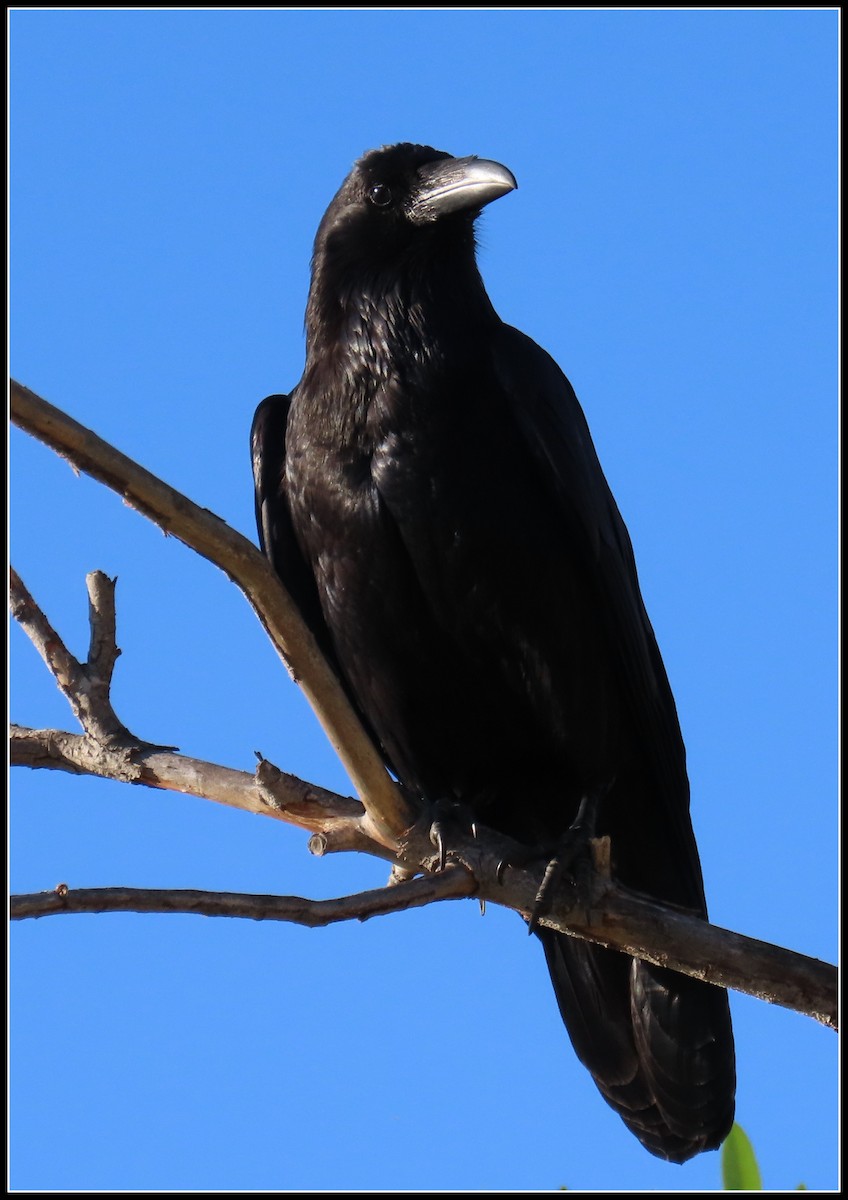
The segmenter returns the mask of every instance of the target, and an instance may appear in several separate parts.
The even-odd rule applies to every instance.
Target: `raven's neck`
[[[463,256],[433,256],[384,269],[333,271],[325,262],[314,271],[307,313],[307,360],[303,383],[310,394],[344,407],[356,423],[366,420],[375,397],[396,380],[412,391],[430,392],[444,374],[456,371],[481,334],[498,321],[471,253]]]

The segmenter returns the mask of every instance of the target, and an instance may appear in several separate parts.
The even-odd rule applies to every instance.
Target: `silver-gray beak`
[[[416,224],[432,222],[449,213],[478,211],[494,200],[517,188],[517,183],[511,171],[500,163],[473,157],[449,158],[424,165],[418,172],[419,184],[412,197],[407,212],[408,218]]]

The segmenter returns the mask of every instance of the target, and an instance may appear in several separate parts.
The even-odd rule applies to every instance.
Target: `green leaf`
[[[756,1158],[750,1141],[741,1126],[735,1123],[722,1147],[722,1176],[724,1189],[729,1191],[748,1190],[763,1190],[762,1180]]]

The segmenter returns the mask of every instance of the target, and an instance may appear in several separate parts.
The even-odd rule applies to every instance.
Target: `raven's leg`
[[[577,891],[578,898],[587,896],[592,870],[592,859],[589,843],[595,837],[600,804],[612,786],[611,782],[586,792],[581,799],[575,819],[563,835],[555,852],[548,863],[535,898],[534,906],[528,922],[529,933],[534,932],[540,916],[549,911],[557,888],[563,877],[569,876]]]

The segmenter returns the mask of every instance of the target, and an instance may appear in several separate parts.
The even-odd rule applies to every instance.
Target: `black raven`
[[[690,819],[685,754],[674,701],[639,588],[631,543],[600,466],[582,410],[568,381],[548,354],[495,313],[476,266],[474,224],[483,206],[517,187],[512,173],[499,163],[404,143],[369,152],[357,162],[326,211],[316,236],[306,320],[307,350],[304,374],[290,396],[270,396],[258,407],[251,434],[260,543],[331,661],[398,779],[429,803],[455,802],[487,825],[532,847],[553,844],[572,826],[584,798],[595,797],[597,833],[610,835],[614,876],[631,888],[707,916],[700,865]],[[721,1144],[733,1122],[736,1061],[726,992],[592,944],[539,928],[557,1000],[577,1054],[607,1100],[650,1152],[678,1163]]]

